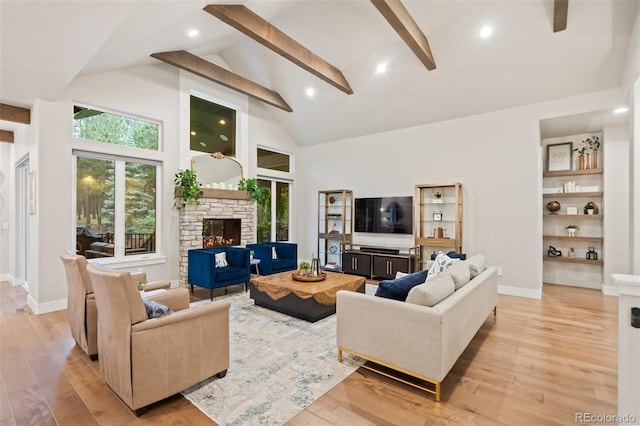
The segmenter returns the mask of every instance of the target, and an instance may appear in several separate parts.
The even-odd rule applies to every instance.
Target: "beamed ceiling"
[[[177,67],[250,96],[250,107],[265,109],[299,145],[309,145],[397,129],[617,87],[621,86],[631,30],[638,11],[638,0],[517,0],[508,1],[364,0],[244,1],[222,2],[200,1],[0,1],[0,103],[29,110],[36,99],[55,100],[76,77],[146,65],[173,69]],[[0,140],[8,139],[13,121],[4,114],[0,118]],[[477,35],[483,26],[491,24],[494,33],[485,40]],[[196,38],[186,36],[189,29],[200,30]],[[385,74],[375,72],[381,63],[387,64]],[[304,93],[311,87],[316,95],[311,98]]]

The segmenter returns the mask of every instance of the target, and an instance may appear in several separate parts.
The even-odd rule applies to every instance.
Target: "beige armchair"
[[[94,361],[98,356],[97,337],[97,312],[92,283],[86,269],[88,263],[85,257],[71,252],[65,252],[60,254],[65,270],[68,292],[67,301],[68,319],[72,336],[80,348]],[[170,281],[159,281],[146,284],[145,291],[170,288]],[[137,281],[146,282],[147,278],[144,272],[132,273],[134,288]],[[171,296],[162,294],[153,296],[154,300],[167,304],[167,298]]]
[[[98,265],[89,264],[87,269],[92,281],[99,314],[98,321],[98,342],[100,369],[107,384],[138,416],[148,405],[177,393],[197,383],[213,376],[224,377],[229,365],[229,301],[220,301],[178,310],[173,313],[154,319],[148,319],[143,301],[132,280],[131,273],[107,270]],[[180,288],[185,291],[188,298],[187,288]]]
[[[97,308],[95,302],[91,280],[86,270],[87,262],[84,256],[77,255],[65,252],[60,254],[65,270],[68,291],[67,300],[67,314],[72,336],[80,348],[93,360],[97,359],[98,348],[97,347]]]

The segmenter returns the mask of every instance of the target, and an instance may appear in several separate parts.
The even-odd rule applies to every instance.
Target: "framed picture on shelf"
[[[555,171],[572,170],[572,142],[571,142],[557,144],[547,145],[547,171]]]
[[[433,221],[436,222],[440,222],[443,220],[443,216],[442,212],[433,212]]]

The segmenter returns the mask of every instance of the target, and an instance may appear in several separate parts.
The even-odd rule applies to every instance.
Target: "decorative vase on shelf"
[[[585,158],[583,154],[580,154],[578,158],[579,160],[579,170],[584,170],[585,168]]]
[[[561,206],[559,202],[557,201],[552,201],[548,203],[547,204],[547,208],[552,215],[557,215],[559,210],[561,209]]]
[[[592,168],[597,169],[598,167],[598,149],[593,149],[592,154]]]
[[[592,168],[591,161],[591,154],[587,152],[585,160],[585,165],[586,169],[590,169]]]

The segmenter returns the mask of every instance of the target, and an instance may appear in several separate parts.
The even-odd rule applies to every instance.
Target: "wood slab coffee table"
[[[365,293],[365,277],[331,272],[325,272],[327,276],[325,280],[317,282],[303,282],[297,281],[292,278],[294,271],[290,271],[271,275],[252,278],[249,284],[250,295],[256,305],[264,307],[299,318],[309,321],[314,322],[333,314],[336,312],[336,294],[340,289]]]

